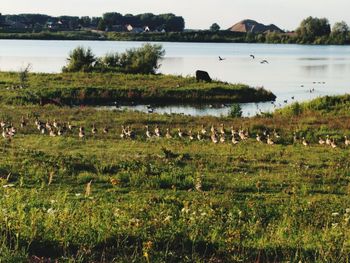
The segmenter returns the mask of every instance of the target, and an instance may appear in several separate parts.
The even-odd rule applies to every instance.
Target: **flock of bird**
[[[235,129],[232,125],[228,131],[222,122],[217,128],[212,124],[209,130],[203,125],[194,131],[192,128],[186,131],[181,128],[177,128],[175,132],[167,128],[163,131],[157,124],[152,130],[147,124],[144,128],[144,136],[140,136],[147,139],[158,138],[162,138],[171,139],[176,138],[191,141],[199,141],[210,140],[213,144],[224,143],[228,141],[235,145],[250,138],[255,138],[251,136],[248,129]],[[68,122],[66,123],[60,122],[55,119],[51,122],[50,121],[44,122],[36,118],[33,124],[41,135],[48,135],[51,137],[62,136],[66,134],[75,134],[78,130],[78,137],[84,139],[87,135],[86,129],[82,126],[77,127]],[[272,145],[276,143],[281,139],[281,135],[275,129],[272,131],[266,130],[261,133],[257,133],[255,136],[256,142]],[[17,130],[11,122],[0,121],[0,125],[2,129],[2,137],[10,141],[16,135]],[[119,137],[122,139],[136,139],[136,133],[130,125],[126,126],[122,125]],[[321,145],[328,145],[334,149],[338,146],[334,138],[332,140],[328,134],[325,139],[319,137],[318,143]],[[91,131],[90,135],[94,136],[99,133],[108,134],[110,131],[108,127],[103,127],[100,132],[94,123],[91,127]],[[300,143],[305,146],[309,146],[310,144],[304,137],[298,138],[297,133],[293,133],[293,141],[295,144]],[[24,129],[29,123],[23,116],[20,122],[21,129]],[[344,146],[346,147],[350,146],[350,140],[344,135]]]

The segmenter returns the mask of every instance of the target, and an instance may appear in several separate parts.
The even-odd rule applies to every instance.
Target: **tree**
[[[342,44],[346,43],[349,38],[349,27],[345,21],[340,21],[342,22],[338,22],[333,25],[331,35],[332,43],[337,44]]]
[[[210,26],[209,30],[215,32],[219,31],[220,30],[220,26],[216,23],[214,23]]]
[[[63,72],[80,72],[78,71],[85,72],[91,72],[93,69],[94,63],[96,62],[96,58],[94,54],[92,52],[90,48],[85,49],[84,47],[78,47],[71,52],[70,53],[68,59],[67,57],[68,65],[62,68]]]
[[[310,16],[302,21],[300,25],[297,29],[296,32],[298,36],[302,43],[314,43],[317,38],[321,38],[325,36],[329,36],[329,35],[331,31],[329,21],[325,18],[314,18]]]
[[[106,29],[106,21],[105,23],[104,19],[100,19],[98,23],[97,28],[98,30],[105,31]]]
[[[124,21],[123,21],[124,19],[122,14],[115,12],[111,12],[103,14],[103,20],[105,21],[106,25],[106,26],[111,28],[114,25],[122,25]]]

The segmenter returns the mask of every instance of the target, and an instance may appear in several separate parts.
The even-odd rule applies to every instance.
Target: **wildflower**
[[[76,193],[75,196],[77,197],[81,196],[81,193]]]
[[[346,210],[345,210],[347,214],[350,214],[350,208],[346,208]]]

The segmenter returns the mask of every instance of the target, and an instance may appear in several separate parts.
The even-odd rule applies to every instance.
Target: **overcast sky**
[[[223,30],[243,19],[250,18],[266,24],[274,23],[283,29],[291,30],[296,28],[302,19],[308,16],[327,17],[331,23],[344,20],[350,25],[350,0],[136,0],[55,0],[51,1],[45,0],[0,0],[0,12],[4,14],[35,13],[43,13],[56,16],[60,15],[93,16],[100,16],[104,13],[114,11],[124,14],[128,13],[135,14],[150,12],[155,14],[166,13],[170,12],[184,17],[186,22],[186,28],[197,29],[207,29],[212,23],[217,22]]]

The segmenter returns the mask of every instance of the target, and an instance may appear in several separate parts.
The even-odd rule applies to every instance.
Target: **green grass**
[[[255,89],[242,84],[233,84],[217,81],[210,83],[197,82],[195,78],[166,75],[142,75],[102,73],[95,73],[33,74],[29,75],[26,89],[15,88],[19,86],[19,80],[18,73],[0,72],[0,98],[2,102],[9,104],[23,104],[38,103],[42,100],[51,99],[57,99],[64,104],[104,104],[116,101],[143,103],[185,103],[218,102],[252,102],[274,100],[276,96],[270,92],[263,89]]]
[[[28,126],[18,132],[11,142],[0,140],[0,262],[25,262],[36,257],[64,262],[240,262],[348,262],[350,251],[350,232],[349,227],[350,209],[350,166],[348,161],[350,150],[342,145],[342,136],[349,133],[350,124],[348,115],[325,115],[322,119],[315,112],[292,117],[279,115],[269,118],[239,118],[189,117],[178,115],[162,115],[112,111],[107,112],[86,108],[67,108],[27,106],[2,106],[0,119],[12,121],[17,128],[22,114],[30,119]],[[186,139],[145,139],[144,125],[148,124],[153,128],[158,123],[163,132],[168,126],[174,135],[178,127],[197,130],[202,123],[209,129],[211,124],[218,126],[221,122],[230,127],[249,129],[252,138],[259,132],[276,129],[281,134],[281,138],[276,145],[259,144],[253,138],[234,146],[229,143],[214,145],[209,140],[190,142]],[[86,126],[87,138],[80,141],[76,131],[61,137],[41,136],[33,124],[35,115],[42,120],[57,118],[61,121]],[[327,135],[337,139],[339,147],[335,149],[315,144],[319,135]],[[136,133],[136,140],[123,140],[119,138],[121,124],[132,126]],[[292,131],[310,139],[312,145],[306,148],[299,144],[292,144]],[[90,131],[92,124],[96,124],[99,130],[108,125],[111,133],[105,135],[100,132],[93,137]],[[91,194],[85,197],[85,187],[91,182]]]

